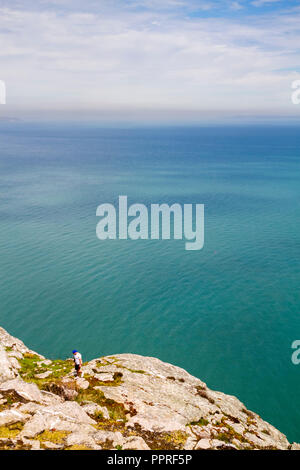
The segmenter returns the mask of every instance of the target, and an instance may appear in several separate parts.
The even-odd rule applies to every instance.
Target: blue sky
[[[132,116],[162,116],[166,119],[179,115],[184,120],[194,120],[204,116],[225,116],[230,115],[291,117],[300,115],[300,109],[291,104],[291,83],[300,78],[300,1],[280,0],[107,0],[8,0],[0,0],[0,79],[5,80],[7,88],[7,102],[5,113],[13,115],[87,115],[110,119]],[[1,106],[0,117],[5,112]]]
[[[264,13],[292,9],[300,3],[296,0],[159,0],[91,0],[26,0],[1,0],[1,6],[9,8],[35,11],[37,10],[44,11],[48,10],[64,12],[90,12],[97,13],[111,10],[115,8],[139,12],[150,11],[170,11],[174,13],[183,13],[193,16],[232,16],[233,12],[236,12],[236,16],[242,16],[250,14],[258,15]]]

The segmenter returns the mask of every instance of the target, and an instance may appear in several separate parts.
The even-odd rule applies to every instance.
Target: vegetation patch
[[[186,381],[182,378],[176,378],[172,376],[167,376],[167,379],[174,381],[178,380],[179,382],[183,383]]]
[[[126,403],[129,407],[129,413],[132,418],[134,416],[137,415],[137,412],[135,408],[134,407],[134,403],[130,402],[126,402]],[[153,404],[152,405],[153,407]]]
[[[102,406],[105,399],[105,394],[100,390],[96,389],[92,386],[91,385],[86,389],[80,389],[76,398],[76,401],[81,405],[89,402],[93,402],[98,404]]]
[[[229,420],[236,424],[239,424],[240,422],[241,421],[237,418],[227,414],[225,414],[225,417]]]
[[[20,422],[18,422],[13,424],[5,426],[0,426],[0,438],[13,438],[17,436],[23,428],[24,426],[24,424]]]
[[[86,390],[80,389],[76,398],[76,400],[80,405],[91,402],[97,403],[99,405],[107,408],[108,412],[109,412],[110,420],[103,419],[103,415],[101,413],[93,417],[96,419],[97,423],[101,425],[101,430],[105,426],[111,427],[109,421],[115,422],[121,420],[124,424],[126,421],[126,410],[123,404],[115,402],[114,400],[105,397],[104,393],[100,390],[94,388],[90,385]]]
[[[104,418],[101,412],[97,412],[93,415],[93,419],[98,423],[94,427],[99,430],[114,431],[119,431],[123,433],[125,430],[125,424],[127,420],[126,415],[126,411],[124,405],[113,401],[109,399],[104,399],[106,400],[101,404],[106,407],[109,413],[109,419]]]
[[[221,427],[222,427],[222,430],[221,430],[214,435],[215,438],[221,441],[223,441],[227,443],[231,443],[234,439],[238,440],[241,444],[248,444],[249,448],[254,448],[254,444],[247,439],[241,434],[235,431],[233,427],[229,425],[226,421],[226,417],[223,417],[221,421],[215,424],[217,425],[214,426]]]
[[[204,418],[200,418],[198,421],[194,421],[186,425],[189,426],[205,426],[209,424],[209,421],[208,420]]]
[[[147,431],[143,430],[139,424],[135,424],[134,428],[125,431],[124,436],[127,437],[133,436],[133,435],[142,437],[147,444],[151,450],[174,450],[183,449],[185,443],[188,437],[188,434],[180,430],[171,432],[155,432]]]
[[[206,399],[212,404],[216,403],[215,402],[214,399],[213,399],[209,396],[207,392],[203,387],[199,386],[196,387],[197,393],[197,395],[201,396],[201,397]]]
[[[21,376],[24,380],[28,379],[26,380],[34,379],[34,375],[38,373],[45,372],[46,369],[42,369],[37,363],[40,361],[40,357],[37,355],[32,354],[28,353],[25,353],[22,359],[18,359],[21,366],[21,368],[19,372]]]
[[[60,379],[70,373],[73,367],[73,364],[71,360],[60,360],[60,359],[51,361],[51,364],[47,365],[43,364],[39,356],[29,353],[25,353],[22,359],[19,359],[19,361],[21,368],[19,372],[24,381],[36,383],[40,389],[45,389],[45,384]],[[51,373],[45,378],[39,378],[35,376],[49,371]]]
[[[123,368],[127,369],[128,370],[133,373],[142,374],[150,375],[148,374],[147,373],[147,372],[143,370],[138,370],[127,368],[123,366]]]
[[[255,417],[254,413],[250,411],[245,408],[244,407],[241,411],[249,417],[249,418],[254,419],[255,419]]]
[[[74,399],[77,393],[76,391],[77,389],[77,385],[75,380],[63,381],[59,379],[54,379],[50,382],[46,381],[41,384],[40,383],[40,388],[43,390],[53,393],[66,399]],[[70,391],[75,391],[75,396],[69,394]]]
[[[109,399],[105,399],[105,403],[102,404],[108,409],[108,411],[111,419],[116,421],[118,420],[127,421],[125,408],[123,404],[115,402],[114,400]]]
[[[79,450],[77,451],[86,450],[92,450],[92,449],[84,445],[73,445],[68,447],[67,447],[63,450],[76,450],[74,451]]]
[[[112,360],[108,360],[107,358],[102,358],[96,361],[97,367],[102,367],[114,365],[118,365],[118,367],[121,367],[118,363],[118,359],[112,356],[111,356],[108,358]]]
[[[26,444],[22,444],[21,440],[16,443],[16,442],[12,440],[8,439],[4,439],[4,441],[0,441],[0,450],[31,450],[31,445]]]
[[[103,419],[98,421],[97,420],[97,424],[93,426],[98,430],[112,431],[114,432],[118,431],[122,433],[122,435],[125,431],[125,422],[124,420],[118,421],[111,419]]]
[[[11,408],[11,406],[15,403],[20,403],[21,399],[20,399],[19,395],[17,395],[15,391],[10,390],[8,391],[2,391],[1,394],[6,397],[1,400],[5,401],[0,405],[0,412],[4,411]]]
[[[99,379],[94,377],[94,376],[87,374],[84,377],[89,383],[91,387],[100,386],[118,386],[122,383],[123,383],[122,379],[123,375],[121,372],[115,372],[113,375],[113,380],[111,381],[102,381]]]
[[[91,416],[94,420],[99,421],[103,421],[104,418],[103,413],[102,411],[98,410],[97,411],[96,410],[92,416]]]
[[[41,441],[41,442],[48,441],[49,441],[56,444],[63,444],[66,438],[70,432],[68,431],[47,430],[46,430],[40,434],[35,438]]]
[[[64,360],[56,359],[58,360],[53,360],[51,365],[47,367],[47,370],[49,370],[53,373],[48,377],[55,378],[61,378],[61,377],[66,375],[71,372],[74,366],[73,361],[71,360]]]
[[[173,432],[167,433],[163,433],[165,440],[175,446],[175,448],[179,448],[181,449],[185,443],[188,437],[187,433],[186,433],[182,431],[175,431]]]

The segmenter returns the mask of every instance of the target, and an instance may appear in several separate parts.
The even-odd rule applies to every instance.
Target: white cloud
[[[244,7],[240,2],[236,1],[232,1],[231,3],[230,1],[230,7],[232,10],[236,10],[237,11],[243,9]]]
[[[281,0],[255,0],[252,2],[252,6],[253,5],[257,7],[260,7],[265,5],[268,4],[277,3],[283,1]]]
[[[260,110],[274,108],[286,111],[290,105],[289,93],[291,80],[295,78],[292,68],[299,65],[298,45],[300,41],[299,22],[300,10],[281,16],[270,15],[242,20],[207,18],[176,17],[172,14],[147,11],[140,12],[127,10],[84,13],[68,12],[61,14],[53,10],[37,11],[22,11],[3,7],[0,11],[1,30],[0,35],[0,78],[6,81],[8,90],[8,101],[14,109],[82,109],[91,110],[133,108],[158,109],[203,109]]]

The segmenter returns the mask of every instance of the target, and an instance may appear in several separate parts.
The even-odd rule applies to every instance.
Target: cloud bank
[[[53,1],[31,3],[23,9],[22,2],[11,1],[0,8],[0,79],[5,80],[7,87],[7,109],[21,114],[25,112],[48,113],[119,113],[123,118],[128,110],[162,111],[172,113],[212,113],[240,112],[253,114],[276,113],[280,116],[297,113],[291,102],[291,82],[300,77],[300,58],[299,54],[300,34],[300,7],[294,2],[292,8],[287,2],[284,10],[259,8],[266,0],[232,2],[185,2],[178,0],[133,0],[125,3],[116,0],[95,2],[89,1],[82,7],[81,2],[64,0],[59,2]]]

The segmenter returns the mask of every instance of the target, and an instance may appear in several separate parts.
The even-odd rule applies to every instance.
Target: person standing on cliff
[[[76,350],[72,350],[74,362],[75,368],[75,373],[77,377],[81,377],[82,371],[81,373],[82,361],[82,357],[80,353]]]

